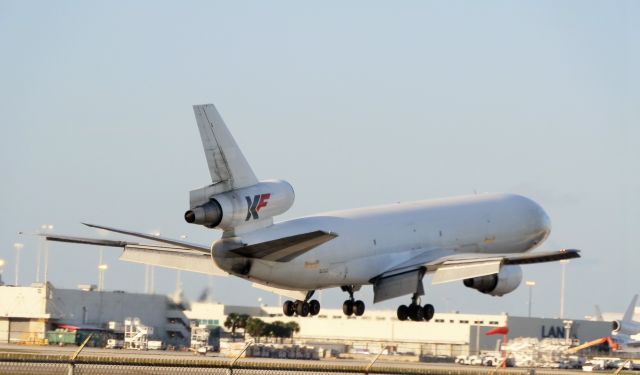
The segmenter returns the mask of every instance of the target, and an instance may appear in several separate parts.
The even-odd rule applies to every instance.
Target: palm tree
[[[239,328],[243,329],[243,341],[246,337],[246,330],[247,324],[249,320],[252,318],[248,315],[246,314],[242,314],[238,316],[238,321],[237,328]]]
[[[295,333],[299,333],[300,331],[300,327],[298,323],[294,321],[289,321],[291,322],[287,322],[286,325],[289,331],[289,338],[291,339],[291,343],[293,343],[293,334]]]
[[[260,338],[263,334],[265,330],[265,326],[268,325],[259,318],[248,318],[245,331],[256,340],[256,343],[258,343]]]
[[[231,330],[232,340],[235,341],[235,334],[236,330],[239,326],[240,321],[240,317],[241,316],[236,313],[230,313],[227,317],[224,323],[224,325],[226,328]]]

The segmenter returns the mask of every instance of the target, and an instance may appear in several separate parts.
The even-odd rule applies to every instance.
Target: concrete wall
[[[43,286],[39,287],[26,287],[0,286],[0,312],[0,317],[29,318],[48,318],[46,310],[47,300],[47,291],[51,291],[51,288]]]
[[[152,326],[161,337],[165,335],[164,327],[167,323],[167,317],[168,301],[166,296],[130,293],[88,291],[65,289],[53,289],[51,298],[47,306],[47,311],[53,319],[67,323],[81,325],[93,325],[103,327],[107,321],[117,321],[122,322],[128,317],[139,317],[142,323],[147,326]]]
[[[9,341],[9,319],[7,318],[0,318],[0,343],[8,343]]]

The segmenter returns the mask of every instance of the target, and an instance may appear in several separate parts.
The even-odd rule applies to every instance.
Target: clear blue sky
[[[53,223],[56,233],[94,235],[80,220],[145,231],[158,230],[168,236],[188,235],[191,240],[207,244],[220,233],[184,223],[182,214],[188,207],[188,191],[210,182],[191,106],[214,101],[259,177],[288,179],[296,190],[296,204],[282,219],[328,210],[481,192],[513,192],[528,195],[544,206],[554,223],[552,236],[543,249],[582,248],[584,258],[567,266],[567,313],[573,317],[591,314],[594,302],[606,309],[622,311],[633,293],[639,293],[640,161],[640,3],[635,1],[559,1],[323,2],[162,2],[0,1],[0,172],[0,257],[6,260],[3,278],[13,281],[14,241],[25,242],[20,279],[26,284],[35,280],[36,239],[15,234],[19,231],[35,231],[42,223]],[[432,287],[426,279],[427,297],[440,310],[527,313],[526,287],[502,298],[487,297],[458,284]],[[49,279],[59,288],[97,281],[97,249],[53,243]],[[560,264],[527,266],[525,279],[536,280],[534,314],[558,315]],[[116,261],[119,250],[105,251],[107,289],[143,290],[143,266]],[[215,299],[236,304],[276,303],[277,297],[252,289],[247,282],[232,278],[215,279]],[[183,274],[187,297],[195,298],[208,281],[203,275]],[[156,270],[156,290],[168,293],[175,288],[175,271]],[[346,296],[336,290],[322,295],[325,306],[339,306]],[[361,293],[371,309],[371,289]],[[393,308],[400,300],[381,305]]]

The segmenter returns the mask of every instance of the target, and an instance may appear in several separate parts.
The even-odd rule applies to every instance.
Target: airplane
[[[212,183],[190,192],[190,205],[184,216],[185,222],[223,231],[221,238],[207,245],[93,224],[87,226],[153,241],[155,244],[43,234],[48,240],[123,248],[122,260],[215,275],[233,275],[253,282],[254,286],[292,298],[282,304],[285,316],[314,316],[320,312],[320,302],[312,297],[317,290],[338,287],[349,295],[342,307],[345,316],[362,316],[366,304],[354,297],[363,285],[373,285],[374,303],[406,295],[411,295],[411,303],[397,307],[398,320],[430,321],[435,311],[433,305],[420,303],[424,295],[423,276],[433,274],[432,285],[460,281],[464,286],[492,296],[501,296],[515,290],[522,282],[522,265],[579,258],[579,250],[571,249],[543,252],[529,252],[548,238],[551,228],[550,219],[540,205],[525,196],[510,194],[483,194],[343,210],[323,213],[275,223],[273,219],[293,206],[295,193],[292,186],[284,180],[258,180],[214,105],[193,105]]]
[[[612,335],[615,341],[624,346],[631,347],[640,347],[640,322],[636,321],[633,319],[638,298],[637,294],[633,296],[633,297],[621,320],[612,320]],[[603,321],[605,320],[598,305],[595,306],[596,312],[595,320],[599,321]]]

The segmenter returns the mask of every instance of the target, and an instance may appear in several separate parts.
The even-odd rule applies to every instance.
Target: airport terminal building
[[[188,345],[190,334],[189,322],[184,313],[183,308],[164,295],[129,293],[118,291],[95,291],[92,285],[81,285],[79,289],[59,289],[48,284],[34,284],[28,287],[4,285],[0,287],[0,343],[27,343],[36,344],[44,342],[48,332],[61,328],[82,329],[93,331],[106,330],[110,322],[122,323],[128,318],[139,318],[146,325],[154,328],[154,335],[168,344],[178,346]]]
[[[369,310],[361,317],[345,316],[341,310],[323,308],[319,315],[312,317],[286,317],[280,307],[260,306],[235,306],[206,302],[195,302],[185,306],[164,295],[145,294],[94,290],[90,287],[79,289],[58,289],[49,284],[35,284],[29,287],[0,286],[0,343],[44,343],[47,332],[63,327],[74,327],[100,330],[115,322],[122,322],[129,318],[139,318],[146,326],[153,327],[155,339],[176,347],[188,346],[192,327],[222,327],[229,313],[245,314],[262,319],[267,323],[277,321],[296,321],[301,328],[293,339],[300,344],[330,347],[338,351],[378,352],[381,347],[390,346],[395,352],[433,355],[452,356],[475,353],[480,350],[495,350],[504,339],[503,335],[486,336],[486,332],[501,327],[508,327],[507,341],[518,337],[547,338],[571,338],[583,342],[611,335],[611,322],[533,318],[500,315],[437,313],[430,322],[399,321],[394,310]]]
[[[245,314],[259,318],[268,323],[275,321],[296,321],[300,327],[300,332],[295,336],[297,341],[304,344],[331,346],[341,351],[353,350],[365,352],[378,352],[382,347],[390,346],[399,353],[407,353],[450,356],[472,354],[480,350],[495,350],[504,338],[503,335],[486,335],[486,333],[499,327],[509,327],[508,340],[520,337],[545,338],[570,338],[584,342],[611,335],[611,323],[582,320],[570,320],[520,317],[504,315],[437,313],[430,322],[398,321],[395,310],[369,310],[361,317],[345,316],[341,310],[323,308],[319,315],[312,317],[286,317],[280,307],[249,307],[195,302],[185,313],[190,320],[209,324],[224,321],[229,313]]]

